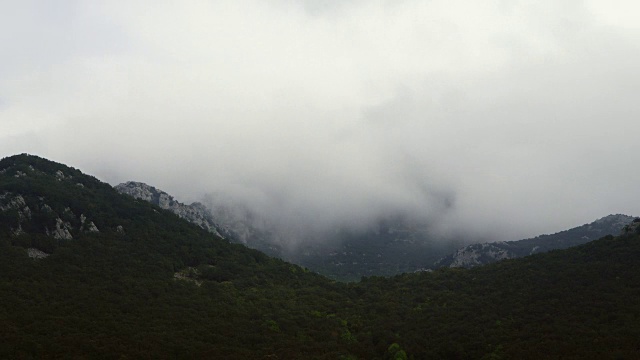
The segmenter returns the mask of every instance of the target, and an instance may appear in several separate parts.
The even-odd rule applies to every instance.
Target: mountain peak
[[[591,225],[598,224],[603,224],[607,223],[613,226],[617,226],[621,229],[635,219],[634,217],[623,214],[611,214],[594,221]]]

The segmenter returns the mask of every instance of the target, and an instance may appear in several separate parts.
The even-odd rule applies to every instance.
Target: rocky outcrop
[[[48,257],[51,254],[48,254],[38,249],[34,248],[28,248],[27,251],[27,255],[31,258],[36,259],[40,259]]]
[[[458,250],[453,254],[453,258],[450,267],[470,267],[480,265],[491,262],[519,257],[515,253],[507,248],[501,247],[504,243],[485,243],[483,244],[476,244],[468,246]]]
[[[14,195],[8,192],[6,192],[0,195],[0,211],[6,211],[12,209],[20,209],[26,206],[26,203],[24,199],[21,195]]]
[[[87,218],[83,215],[85,214],[81,214],[80,217],[81,225],[80,229],[81,231],[94,232],[99,232],[99,230],[93,221],[86,223]]]
[[[32,211],[27,205],[24,198],[20,195],[14,195],[8,192],[6,192],[0,195],[0,211],[3,212],[13,210],[17,212],[17,225],[11,228],[11,234],[16,237],[25,233],[22,226],[23,222],[32,218]]]
[[[0,237],[24,237],[18,243],[26,245],[29,240],[38,239],[32,235],[48,236],[59,241],[43,241],[46,250],[50,250],[61,242],[80,238],[85,234],[101,232],[97,225],[103,226],[112,232],[115,225],[108,226],[99,219],[95,218],[95,214],[88,215],[95,204],[85,208],[78,205],[78,198],[93,190],[106,186],[94,178],[82,174],[77,170],[33,156],[23,154],[0,160],[0,180],[12,186],[3,187],[0,193],[0,216],[4,220],[0,231]],[[57,189],[63,191],[64,196],[56,195],[49,196],[48,190]],[[30,254],[36,254],[31,249]]]
[[[214,221],[210,213],[205,206],[200,203],[196,202],[190,205],[186,205],[177,201],[170,195],[165,192],[143,183],[130,181],[114,187],[119,192],[151,203],[174,213],[180,217],[191,222],[212,233],[222,238],[225,238],[220,230],[220,228]]]
[[[83,213],[78,218],[69,207],[65,207],[63,211],[57,212],[53,210],[51,206],[46,203],[44,198],[31,199],[29,205],[23,195],[6,192],[0,195],[0,212],[6,212],[13,211],[15,215],[15,223],[10,226],[10,233],[14,236],[18,236],[31,232],[40,232],[59,240],[70,240],[74,238],[73,234],[74,224],[77,226],[79,220],[80,225],[78,230],[86,232],[100,232],[94,221],[89,221]],[[31,223],[32,218],[37,218],[42,219],[43,217],[52,219],[48,222],[35,224]]]
[[[212,204],[210,208],[199,202],[195,202],[190,205],[186,205],[176,200],[169,194],[152,186],[139,182],[130,181],[114,187],[119,192],[149,202],[162,208],[171,211],[180,217],[197,225],[231,242],[240,243],[252,248],[262,251],[272,256],[283,257],[283,250],[277,243],[277,238],[265,226],[260,227],[254,225],[260,222],[248,209],[240,206],[226,206],[218,205],[209,198],[204,200]]]
[[[52,236],[56,239],[70,240],[74,238],[73,237],[70,231],[72,228],[69,222],[65,222],[61,219],[57,217],[55,228],[50,234]]]
[[[625,232],[632,232],[640,229],[640,219],[635,220],[630,216],[618,214],[606,216],[591,223],[550,235],[542,235],[535,238],[516,241],[500,242],[468,245],[434,263],[434,267],[463,267],[467,268],[487,264],[506,259],[516,258],[557,249],[562,249],[583,244],[607,235],[618,235],[621,229]]]

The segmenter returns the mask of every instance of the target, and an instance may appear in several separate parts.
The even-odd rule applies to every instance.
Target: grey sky
[[[28,152],[71,165],[111,183],[137,179],[156,186],[185,201],[197,200],[205,193],[222,193],[281,219],[297,218],[329,226],[347,218],[362,223],[387,211],[410,211],[438,223],[443,233],[463,226],[484,235],[498,233],[506,240],[562,230],[614,212],[640,216],[638,151],[640,75],[640,5],[634,1],[352,1],[236,0],[232,1],[55,1],[6,1],[0,3],[0,155]]]

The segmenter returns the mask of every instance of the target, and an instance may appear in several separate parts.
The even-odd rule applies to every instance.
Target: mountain
[[[341,334],[348,330],[340,317],[309,316],[312,311],[322,314],[335,314],[335,301],[345,302],[343,287],[297,266],[270,257],[241,245],[233,244],[152,204],[120,194],[110,186],[75,169],[34,156],[21,155],[0,159],[0,340],[0,358],[214,358],[223,354],[228,359],[267,358],[273,354],[283,358],[321,358],[334,359],[349,353],[348,343],[336,341],[332,333]]]
[[[219,237],[155,205],[117,193],[111,186],[72,168],[34,156],[18,155],[0,161],[0,358],[15,359],[48,358],[130,358],[321,359],[637,359],[640,346],[640,266],[640,222],[631,222],[620,236],[607,236],[582,245],[468,269],[453,268],[387,277],[364,277],[361,282],[341,283]]]
[[[131,181],[115,186],[117,191],[151,203],[173,212],[179,216],[211,232],[222,235],[232,242],[245,244],[247,246],[300,265],[334,279],[350,281],[357,281],[363,276],[386,276],[423,269],[453,250],[462,242],[451,239],[444,241],[432,235],[427,224],[411,220],[406,216],[391,216],[379,219],[372,228],[355,230],[345,226],[319,234],[311,234],[302,229],[292,232],[289,228],[286,235],[277,227],[245,207],[225,204],[212,199],[207,199],[208,207],[199,202],[187,205],[181,203],[165,192],[147,184]],[[293,236],[295,241],[288,241]]]
[[[384,328],[397,329],[401,332],[394,340],[417,358],[432,359],[637,359],[640,352],[640,302],[635,300],[640,293],[640,226],[636,226],[616,238],[610,235],[576,247],[507,260],[470,269],[444,268],[427,273],[402,275],[390,278],[365,279],[362,283],[360,303],[366,308],[361,313],[376,314],[384,312],[383,316],[372,316],[363,330],[376,334],[376,329]],[[384,294],[380,297],[371,293],[377,290]]]
[[[259,250],[273,256],[281,258],[285,257],[282,247],[272,241],[265,240],[269,235],[254,226],[249,215],[241,216],[237,210],[222,206],[215,207],[214,212],[200,202],[195,202],[189,205],[183,204],[167,193],[154,187],[141,182],[128,181],[114,187],[119,193],[128,195],[134,198],[146,201],[163,209],[168,210],[182,218],[214,234],[227,239],[232,242],[244,244],[251,248]]]
[[[201,203],[195,202],[190,205],[186,205],[177,201],[171,196],[165,192],[143,183],[130,181],[114,187],[120,193],[129,195],[137,199],[143,200],[170,211],[182,218],[220,237],[224,237],[221,233],[225,232],[213,219],[209,211]]]
[[[534,238],[515,241],[510,241],[476,244],[468,245],[437,261],[433,266],[437,267],[472,267],[487,264],[506,259],[511,259],[558,249],[562,249],[583,244],[610,234],[619,234],[622,228],[633,221],[634,217],[618,214],[604,217],[591,223],[549,235],[541,235]]]
[[[403,273],[419,271],[424,269],[437,260],[462,244],[462,239],[443,239],[431,233],[429,225],[418,221],[411,221],[408,217],[398,216],[391,216],[377,221],[374,227],[366,229],[354,230],[344,227],[327,236],[325,241],[318,241],[309,244],[290,257],[292,261],[313,270],[339,280],[356,281],[365,276],[390,276]]]
[[[230,241],[243,244],[271,255],[297,264],[334,279],[350,281],[357,281],[363,276],[389,276],[405,272],[412,272],[430,268],[447,267],[471,267],[557,249],[562,249],[582,244],[609,234],[616,234],[635,218],[625,215],[610,215],[585,225],[550,235],[543,235],[530,239],[477,244],[471,244],[452,252],[463,240],[439,239],[430,234],[428,225],[399,216],[380,219],[373,228],[355,231],[345,227],[321,235],[322,240],[302,241],[310,237],[304,233],[296,234],[300,239],[296,246],[287,246],[282,240],[277,228],[246,208],[223,205],[209,199],[210,208],[198,202],[188,205],[182,204],[165,192],[141,182],[128,182],[114,187],[120,192],[152,203],[175,213],[179,216],[215,234],[223,234]]]
[[[232,242],[240,243],[305,267],[331,278],[349,281],[357,281],[363,276],[389,276],[405,272],[413,272],[431,268],[446,267],[470,267],[583,244],[610,234],[618,234],[623,227],[635,218],[625,215],[609,215],[591,223],[550,235],[543,235],[530,239],[466,245],[453,252],[462,241],[438,239],[430,233],[428,225],[399,216],[380,219],[373,228],[355,231],[346,227],[337,229],[330,233],[321,234],[322,240],[302,241],[294,247],[287,247],[282,241],[277,229],[246,208],[223,205],[209,199],[210,208],[200,203],[184,205],[165,192],[140,182],[128,182],[114,187],[120,192],[152,203],[170,211],[203,228],[217,234],[222,234]],[[308,234],[299,233],[300,239],[309,238]]]

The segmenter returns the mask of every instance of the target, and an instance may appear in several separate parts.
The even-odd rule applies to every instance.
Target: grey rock
[[[86,217],[84,214],[81,214],[80,217],[81,225],[80,229],[81,231],[86,230],[86,231],[91,232],[99,232],[99,231],[96,225],[92,221],[87,224],[86,223],[87,218]],[[86,225],[86,229],[85,230],[85,225]]]
[[[6,211],[12,209],[18,209],[26,207],[26,203],[23,197],[19,195],[12,197],[11,193],[6,192],[0,196],[0,211]],[[4,200],[8,198],[11,198],[5,204]]]
[[[149,202],[162,208],[170,211],[182,218],[189,221],[214,234],[222,238],[225,238],[220,232],[210,213],[206,207],[200,203],[194,203],[189,206],[177,201],[170,195],[163,191],[159,190],[152,186],[139,182],[130,181],[114,187],[118,192]]]
[[[433,267],[463,267],[468,268],[487,264],[506,259],[516,258],[557,249],[562,249],[583,244],[607,235],[618,235],[622,229],[629,229],[634,223],[630,224],[635,217],[619,214],[606,216],[591,223],[550,235],[542,235],[535,238],[516,241],[498,242],[468,245],[437,261]],[[640,222],[638,222],[636,226],[640,226]]]
[[[26,206],[21,210],[20,214],[28,219],[30,219],[32,218],[32,214],[31,209],[27,206]]]
[[[14,236],[18,236],[26,233],[24,231],[22,228],[21,224],[19,223],[17,228],[12,230],[12,232]]]
[[[72,229],[71,225],[67,222],[64,222],[62,219],[58,218],[56,220],[56,229],[53,231],[52,236],[56,239],[70,240],[73,239],[72,234],[71,236],[70,230]]]
[[[88,225],[87,231],[92,232],[99,232],[99,230],[96,225],[92,222],[91,221]]]
[[[55,175],[58,180],[59,181],[64,180],[66,178],[64,174],[61,170],[57,170],[59,171],[56,171]]]
[[[28,248],[27,251],[28,256],[31,258],[36,259],[40,259],[48,257],[51,254],[48,254],[38,249],[34,248]]]

